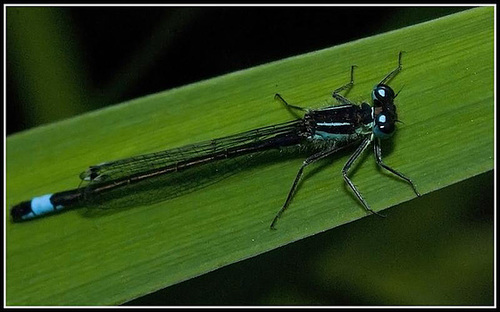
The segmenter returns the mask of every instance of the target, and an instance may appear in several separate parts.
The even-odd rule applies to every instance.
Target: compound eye
[[[394,120],[392,120],[390,116],[383,114],[381,114],[376,117],[374,131],[375,136],[383,139],[389,137],[394,133],[395,129],[395,125]]]
[[[372,96],[373,101],[376,106],[380,106],[382,104],[380,103],[385,103],[394,99],[395,95],[393,89],[386,85],[381,84],[383,85],[378,85],[373,89]]]

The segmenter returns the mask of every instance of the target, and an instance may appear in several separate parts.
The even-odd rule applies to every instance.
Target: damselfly
[[[398,58],[398,66],[383,78],[372,90],[373,107],[367,103],[355,104],[339,93],[349,89],[354,85],[354,66],[351,67],[350,82],[333,91],[332,96],[341,104],[317,109],[308,109],[288,104],[279,93],[275,95],[286,107],[305,112],[303,118],[275,125],[259,128],[242,133],[182,147],[110,162],[106,162],[90,167],[80,174],[81,181],[90,182],[86,186],[71,190],[40,196],[13,206],[11,212],[14,221],[28,220],[40,216],[72,207],[94,196],[143,181],[230,158],[234,158],[266,150],[305,145],[313,146],[316,152],[307,158],[300,167],[285,202],[272,221],[271,228],[289,205],[293,197],[300,179],[306,167],[347,147],[360,143],[342,169],[343,178],[367,211],[374,214],[379,214],[373,211],[348,176],[349,169],[367,147],[373,142],[375,159],[377,164],[410,184],[418,197],[420,195],[411,179],[386,165],[382,160],[380,140],[390,138],[394,132],[397,120],[396,107],[393,100],[398,96],[386,83],[399,73],[402,68],[400,51]]]

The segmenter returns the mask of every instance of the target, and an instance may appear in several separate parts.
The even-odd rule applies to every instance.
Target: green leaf
[[[354,101],[368,100],[373,86],[397,64],[397,53],[404,49],[403,70],[390,84],[397,92],[404,86],[397,99],[399,117],[402,121],[394,138],[383,145],[385,162],[413,179],[423,195],[493,169],[493,120],[494,102],[493,79],[494,7],[481,7],[418,25],[268,64],[153,95],[11,136],[7,141],[7,207],[34,196],[74,188],[80,183],[77,176],[87,165],[205,140],[289,120],[293,118],[272,96],[278,92],[289,102],[299,106],[318,107],[334,104],[330,91],[348,82],[350,65],[356,64],[355,85],[347,96]],[[84,208],[19,224],[7,221],[7,305],[100,305],[121,303],[156,290],[365,216],[365,211],[345,185],[340,172],[350,153],[342,153],[308,169],[292,203],[277,224],[278,231],[269,230],[270,222],[283,203],[302,160],[298,157],[252,167],[188,194],[157,203],[95,215]],[[374,210],[381,210],[416,197],[407,184],[378,169],[370,154],[366,155],[351,172],[351,177]]]

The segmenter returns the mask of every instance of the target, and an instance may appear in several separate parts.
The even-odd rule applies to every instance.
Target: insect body
[[[394,132],[397,119],[396,108],[394,101],[397,95],[386,83],[402,70],[400,52],[397,67],[381,80],[372,91],[373,107],[366,103],[357,105],[338,93],[352,87],[354,83],[353,78],[354,66],[351,67],[351,81],[334,91],[332,96],[341,104],[317,109],[308,109],[288,104],[279,93],[275,96],[289,108],[305,112],[303,118],[275,125],[264,127],[225,137],[182,147],[110,162],[106,162],[90,167],[79,175],[82,181],[90,182],[86,187],[40,196],[13,206],[11,212],[14,221],[22,221],[71,207],[94,196],[132,184],[206,164],[267,150],[302,145],[314,146],[316,152],[304,161],[297,174],[284,204],[272,221],[271,229],[289,205],[305,167],[319,160],[329,156],[349,146],[360,143],[343,168],[342,172],[344,179],[367,211],[376,214],[369,206],[347,175],[349,168],[367,147],[373,142],[375,158],[379,165],[409,183],[416,194],[420,196],[413,182],[407,177],[383,163],[381,154],[380,139],[390,138]]]

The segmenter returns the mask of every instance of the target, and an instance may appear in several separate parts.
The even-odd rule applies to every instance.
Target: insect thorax
[[[372,133],[373,124],[372,107],[366,103],[359,105],[343,105],[328,107],[321,109],[309,111],[305,118],[309,131],[308,139],[312,140],[333,141],[353,141]]]

